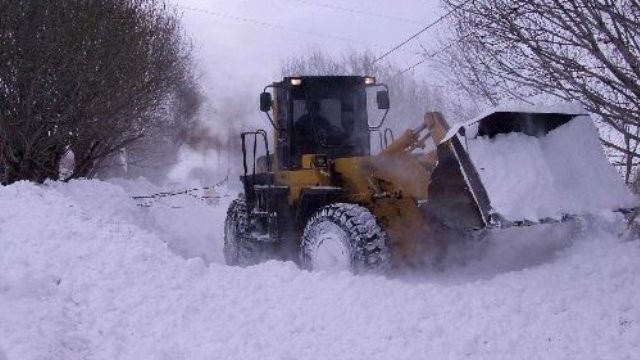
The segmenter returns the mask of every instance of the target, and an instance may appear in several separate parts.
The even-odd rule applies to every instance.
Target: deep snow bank
[[[169,250],[155,227],[147,228],[137,209],[127,202],[127,192],[120,186],[97,182],[77,182],[66,185],[35,186],[24,182],[0,189],[0,314],[0,356],[10,360],[51,359],[457,359],[464,357],[494,359],[633,359],[640,351],[640,243],[623,241],[601,232],[556,255],[550,262],[482,280],[472,280],[454,285],[431,278],[418,284],[375,277],[303,272],[290,263],[271,262],[245,269],[205,263],[198,258],[186,260]],[[184,217],[167,215],[166,229],[183,227]],[[214,213],[223,214],[225,210],[213,209]]]
[[[211,194],[220,197],[214,201],[219,204],[214,208],[203,201],[188,195],[182,195],[132,201],[131,196],[147,196],[162,192],[180,192],[186,188],[180,187],[174,189],[160,188],[141,178],[137,180],[112,179],[108,182],[88,181],[74,181],[69,184],[52,183],[47,186],[66,197],[96,218],[107,219],[117,225],[124,224],[132,224],[153,234],[168,245],[171,250],[187,258],[200,257],[209,262],[224,262],[221,255],[222,235],[220,230],[223,226],[226,210],[231,199],[225,187],[221,185],[220,190]],[[149,207],[139,207],[143,204],[150,205]]]

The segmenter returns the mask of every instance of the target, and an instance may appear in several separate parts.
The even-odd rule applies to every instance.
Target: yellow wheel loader
[[[384,270],[391,267],[420,265],[426,261],[435,261],[443,255],[448,239],[486,229],[531,224],[529,220],[507,219],[493,207],[481,175],[485,167],[478,168],[469,155],[469,139],[499,138],[503,134],[516,133],[530,137],[543,137],[583,113],[537,113],[509,111],[489,113],[469,124],[451,129],[440,113],[427,113],[419,126],[400,135],[394,140],[389,130],[384,130],[384,148],[376,154],[371,153],[373,133],[379,132],[390,106],[388,88],[371,77],[353,76],[304,76],[285,78],[266,87],[260,97],[260,109],[267,114],[273,126],[273,141],[269,141],[267,132],[263,130],[241,133],[244,173],[240,178],[245,192],[229,206],[225,225],[224,254],[227,264],[245,266],[270,258],[294,260],[307,269],[341,269],[359,273],[371,270]],[[372,125],[369,119],[368,91],[374,95],[381,120]],[[561,221],[566,214],[537,222]],[[424,151],[427,142],[432,142],[432,150]]]

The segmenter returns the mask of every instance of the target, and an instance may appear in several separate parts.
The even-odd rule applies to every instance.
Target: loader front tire
[[[262,255],[259,246],[250,240],[248,212],[246,202],[242,197],[233,201],[228,208],[224,231],[224,238],[223,253],[226,264],[232,266],[244,266],[256,264],[260,261]]]
[[[301,248],[301,263],[304,268],[310,270],[330,270],[335,271],[346,270],[354,273],[379,272],[385,272],[390,266],[390,252],[386,233],[378,224],[373,214],[367,209],[359,205],[343,203],[337,203],[323,207],[310,218],[303,232]]]

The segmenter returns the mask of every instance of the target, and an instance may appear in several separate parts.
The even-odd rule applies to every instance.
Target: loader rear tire
[[[256,264],[261,260],[263,256],[261,246],[250,239],[248,212],[246,202],[242,197],[233,201],[228,208],[224,231],[224,238],[223,253],[226,264],[232,266],[244,266]]]
[[[373,214],[367,209],[359,205],[343,203],[337,203],[323,207],[310,218],[303,232],[301,248],[301,263],[304,268],[310,270],[346,270],[355,273],[378,272],[386,272],[389,268],[391,259],[387,235],[377,222]]]

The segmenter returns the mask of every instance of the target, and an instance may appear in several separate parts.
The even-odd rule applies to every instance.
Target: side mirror
[[[263,112],[267,112],[271,110],[272,104],[272,100],[271,93],[266,92],[262,92],[260,95],[260,110]]]
[[[390,102],[388,92],[389,91],[383,90],[377,92],[376,97],[378,109],[384,110],[388,110],[390,107]]]

